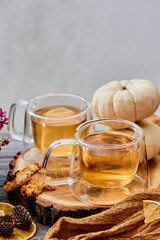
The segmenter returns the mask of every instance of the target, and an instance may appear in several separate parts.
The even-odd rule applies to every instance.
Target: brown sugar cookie
[[[36,178],[30,179],[28,182],[21,187],[21,194],[24,196],[30,197],[32,196],[36,196],[45,191],[51,191],[55,189],[55,187],[53,186],[49,186],[51,185],[46,184],[43,178],[44,177],[38,177]]]
[[[12,178],[10,182],[8,179],[4,184],[3,187],[5,192],[9,192],[19,187],[20,186],[21,186],[26,183],[29,179],[41,169],[41,166],[37,163],[35,163],[33,164],[29,166],[28,166],[20,171],[19,171],[14,175],[13,180]]]

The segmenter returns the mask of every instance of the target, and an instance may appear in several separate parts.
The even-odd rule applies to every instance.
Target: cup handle
[[[18,133],[16,129],[15,128],[15,124],[14,122],[16,109],[18,105],[21,106],[22,106],[26,108],[28,106],[28,102],[24,100],[20,99],[16,101],[11,105],[9,112],[9,116],[8,129],[11,136],[13,138],[17,140],[18,140],[22,141],[23,139],[23,133]]]
[[[42,171],[44,174],[44,179],[47,184],[52,185],[60,185],[69,184],[70,186],[72,179],[70,177],[64,178],[60,180],[46,180],[45,177],[45,172],[50,155],[53,149],[53,152],[55,148],[61,145],[73,145],[73,149],[76,144],[77,144],[77,140],[74,138],[70,138],[68,139],[60,139],[52,142],[47,149],[45,153],[44,158],[42,165]],[[71,162],[70,166],[70,170],[71,170],[72,162]],[[73,161],[73,156],[72,159],[71,161]]]

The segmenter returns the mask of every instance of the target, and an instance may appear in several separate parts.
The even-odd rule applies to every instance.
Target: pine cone
[[[3,222],[8,222],[13,223],[12,218],[10,215],[3,215],[5,216],[0,216],[0,223]]]
[[[14,229],[14,227],[13,223],[9,222],[1,222],[0,225],[0,235],[8,236],[12,234]]]
[[[24,228],[26,227],[26,228],[32,223],[32,219],[30,214],[23,206],[19,205],[15,207],[14,207],[11,213],[11,216],[14,220],[16,226]]]

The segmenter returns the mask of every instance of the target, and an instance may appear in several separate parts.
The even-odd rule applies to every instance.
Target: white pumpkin
[[[155,84],[147,80],[141,79],[134,79],[132,80],[112,81],[107,84],[102,86],[95,92],[93,96],[92,105],[96,115],[100,118],[116,118],[125,119],[134,122],[148,117],[152,115],[157,109],[160,103],[160,95],[158,89]]]

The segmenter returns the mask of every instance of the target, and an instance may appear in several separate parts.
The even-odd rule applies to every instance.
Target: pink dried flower
[[[4,126],[5,125],[9,124],[8,123],[8,118],[6,116],[7,111],[6,113],[6,111],[2,111],[2,108],[0,108],[0,131]]]
[[[2,111],[2,108],[0,108],[0,130],[5,126],[3,125],[8,125],[8,118],[6,116],[7,112],[6,111]],[[6,139],[0,136],[0,150],[1,152],[1,147],[7,145],[8,145],[9,141],[9,138]]]

